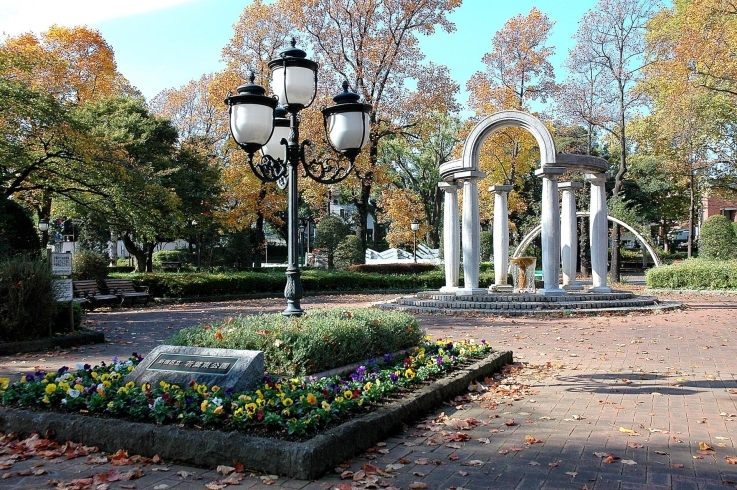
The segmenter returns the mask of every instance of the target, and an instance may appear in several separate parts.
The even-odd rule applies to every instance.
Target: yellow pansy
[[[48,383],[45,389],[46,394],[52,394],[56,390],[57,386],[53,383]]]

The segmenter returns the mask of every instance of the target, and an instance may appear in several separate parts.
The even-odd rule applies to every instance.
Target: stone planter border
[[[410,422],[433,410],[444,401],[465,391],[472,381],[492,374],[513,361],[512,351],[493,352],[475,363],[417,390],[404,399],[392,402],[364,416],[350,420],[307,441],[297,443],[250,436],[237,432],[228,432],[184,429],[169,425],[159,426],[151,423],[114,421],[110,418],[6,408],[0,408],[0,432],[18,432],[23,437],[33,432],[43,434],[51,428],[59,441],[71,440],[90,446],[97,446],[103,451],[111,453],[120,449],[150,457],[158,455],[164,459],[193,466],[214,468],[218,465],[239,462],[247,469],[307,480],[316,479],[339,464],[400,430],[403,423]]]

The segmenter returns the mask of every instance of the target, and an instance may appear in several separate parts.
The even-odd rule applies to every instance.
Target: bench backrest
[[[73,283],[73,288],[75,292],[86,294],[101,294],[100,288],[95,280],[74,280]]]
[[[104,282],[108,289],[117,291],[130,292],[137,292],[136,288],[132,280],[120,279],[105,279]]]

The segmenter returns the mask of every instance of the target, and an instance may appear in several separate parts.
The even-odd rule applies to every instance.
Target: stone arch
[[[630,231],[643,245],[651,256],[656,267],[663,265],[652,247],[644,238],[644,237],[631,226],[623,221],[611,216],[607,215],[607,220],[623,227]],[[524,250],[530,245],[535,238],[540,235],[542,229],[542,225],[537,225],[524,237],[513,253],[512,257],[519,257]],[[586,212],[577,212],[576,217],[588,217],[590,213]]]
[[[552,135],[541,121],[528,113],[514,110],[507,110],[495,113],[481,120],[473,129],[467,138],[464,146],[462,159],[443,163],[440,167],[441,176],[446,182],[455,179],[457,172],[478,171],[479,152],[483,143],[490,134],[500,129],[508,127],[517,127],[527,130],[536,140],[540,149],[540,162],[542,167],[555,165],[556,159],[556,150]]]

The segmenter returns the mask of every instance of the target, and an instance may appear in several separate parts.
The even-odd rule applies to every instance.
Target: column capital
[[[580,189],[584,187],[584,184],[581,182],[570,181],[568,182],[559,182],[558,186],[559,190],[573,190]]]
[[[473,180],[482,179],[487,176],[486,172],[470,170],[467,171],[457,172],[452,175],[456,181],[469,181]]]
[[[494,193],[507,193],[513,190],[513,186],[511,185],[493,185],[488,188],[488,191]]]
[[[539,169],[535,170],[535,175],[540,176],[544,176],[550,178],[558,178],[556,177],[565,173],[567,169],[564,167],[552,166],[548,165],[544,165]]]
[[[605,173],[587,173],[586,172],[585,177],[587,181],[593,184],[599,185],[603,184],[607,181],[607,177]]]
[[[454,181],[450,182],[446,182],[445,181],[437,183],[439,188],[447,193],[454,194],[457,192],[458,188],[458,183]]]

